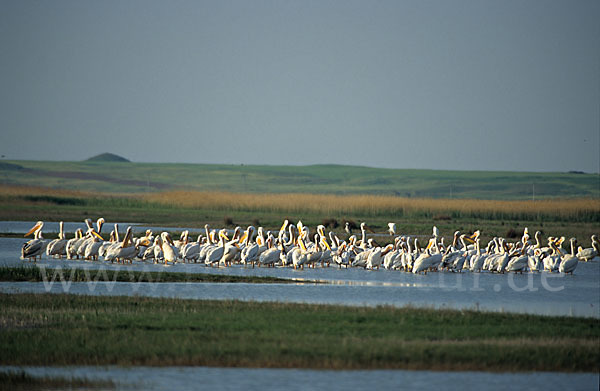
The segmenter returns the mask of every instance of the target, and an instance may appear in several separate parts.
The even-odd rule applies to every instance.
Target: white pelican
[[[160,236],[161,236],[160,247],[162,251],[163,255],[164,264],[166,265],[170,262],[174,264],[177,261],[178,255],[177,247],[170,236],[168,232],[162,232]],[[156,256],[156,249],[155,254]]]
[[[541,255],[541,251],[539,248],[535,248],[537,249],[534,249],[532,254],[528,254],[528,267],[530,271],[535,272],[539,271],[540,266],[541,262],[540,255]]]
[[[436,268],[441,262],[443,254],[438,251],[436,237],[433,237],[430,241],[424,253],[421,254],[414,262],[412,273],[417,274],[423,271],[425,274],[429,268]],[[433,248],[435,252],[430,251]]]
[[[393,244],[388,244],[385,248],[377,247],[370,252],[368,256],[367,261],[366,268],[370,269],[379,268],[382,262],[383,257],[388,253],[393,250],[394,246]]]
[[[259,260],[258,265],[265,265],[269,267],[274,266],[277,261],[278,261],[280,257],[281,251],[278,247],[273,246],[274,239],[272,235],[267,238],[267,249],[259,256]]]
[[[223,256],[225,248],[225,243],[229,240],[225,234],[224,230],[220,230],[218,235],[220,240],[218,246],[208,250],[205,260],[205,264],[212,266],[216,264],[218,268],[220,260]]]
[[[125,235],[121,243],[117,242],[108,248],[105,256],[105,260],[110,260],[112,263],[115,259],[118,261],[130,261],[137,256],[138,250],[132,240],[132,228],[128,227]]]
[[[488,254],[482,255],[480,247],[480,240],[478,237],[475,241],[476,249],[476,254],[472,255],[471,259],[470,260],[470,271],[472,272],[476,271],[480,272],[481,271],[483,267]]]
[[[598,240],[596,235],[592,235],[591,239],[592,241],[592,247],[588,248],[584,248],[580,246],[578,248],[577,257],[583,261],[587,261],[591,260],[597,256],[598,256],[599,252],[598,251]]]
[[[258,261],[259,253],[259,245],[252,241],[253,234],[255,229],[253,226],[248,226],[245,236],[245,245],[241,252],[240,257],[240,262],[245,265],[250,264],[254,267],[254,263]]]
[[[239,241],[244,238],[240,238],[241,227],[236,227],[232,240],[228,241],[224,245],[224,249],[222,257],[219,262],[221,264],[225,266],[230,266],[235,259],[239,256],[240,250],[239,245],[240,245]]]
[[[509,271],[516,272],[523,272],[529,265],[529,257],[526,253],[526,249],[525,246],[522,250],[520,255],[515,257],[511,258],[506,267],[506,271],[511,272]]]
[[[198,261],[200,250],[201,245],[204,238],[200,233],[197,238],[196,242],[189,243],[182,249],[181,256],[184,262],[191,261],[195,263]]]
[[[108,249],[112,244],[116,242],[115,233],[116,232],[112,231],[111,232],[109,236],[109,240],[102,243],[98,251],[98,255],[104,257],[105,257],[106,253]]]
[[[97,260],[99,255],[99,251],[100,247],[104,244],[104,240],[101,235],[92,229],[89,233],[92,238],[92,242],[88,244],[85,250],[84,255],[84,259],[93,260]]]
[[[81,257],[85,259],[85,254],[87,247],[93,243],[95,238],[92,232],[94,229],[93,224],[91,219],[85,219],[85,223],[88,229],[87,230],[84,238],[77,247],[77,258]],[[101,226],[104,221],[101,217],[98,221],[98,227],[101,231]]]
[[[561,261],[559,265],[559,272],[567,274],[569,273],[573,274],[573,272],[578,265],[579,259],[575,253],[575,243],[576,239],[571,237],[570,241],[571,249],[571,253],[564,256]]]
[[[392,222],[391,222],[389,223],[388,224],[388,232],[390,236],[396,235],[396,224]]]
[[[48,245],[46,249],[46,255],[49,257],[55,257],[62,258],[64,255],[66,258],[66,247],[67,241],[66,237],[64,233],[64,222],[60,220],[59,225],[59,231],[58,238],[51,241]]]
[[[543,258],[544,270],[552,272],[558,270],[559,264],[560,266],[561,257],[560,253],[554,242],[549,239],[549,245],[552,250],[552,253]]]
[[[346,222],[345,225],[344,229],[346,233],[350,236],[352,235],[352,230],[349,222]]]
[[[42,255],[45,251],[47,242],[43,238],[41,232],[44,224],[42,221],[38,221],[30,230],[25,236],[26,237],[34,233],[34,238],[23,244],[21,252],[21,259],[27,259],[31,260],[36,261],[38,256],[41,260]]]

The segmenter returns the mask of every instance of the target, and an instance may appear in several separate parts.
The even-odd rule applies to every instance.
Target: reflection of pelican
[[[22,248],[21,255],[22,259],[32,259],[36,262],[38,255],[40,259],[45,250],[46,241],[43,240],[41,231],[43,227],[44,223],[42,221],[38,221],[30,230],[25,236],[26,237],[34,233],[34,238],[25,243]]]

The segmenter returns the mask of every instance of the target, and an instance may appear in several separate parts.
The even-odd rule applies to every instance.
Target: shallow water
[[[357,305],[381,305],[404,306],[408,305],[437,308],[474,309],[489,311],[501,311],[547,315],[582,316],[600,318],[600,262],[580,262],[573,276],[554,273],[499,274],[483,273],[457,273],[441,272],[424,275],[384,270],[365,270],[361,268],[340,269],[336,267],[295,270],[291,268],[247,268],[240,266],[225,268],[213,268],[195,264],[178,264],[170,266],[141,262],[126,266],[104,262],[44,259],[37,265],[48,272],[48,280],[40,283],[18,282],[0,282],[0,292],[43,292],[103,295],[139,295],[157,297],[173,297],[199,299],[228,299]],[[106,270],[109,279],[113,270],[165,271],[174,272],[223,274],[249,276],[269,276],[314,281],[326,281],[330,284],[163,283],[159,284],[145,283],[106,282],[72,283],[60,280],[60,275],[55,273],[57,269],[74,267]],[[0,265],[21,265],[30,263],[19,259],[20,247],[25,240],[20,238],[0,238]]]
[[[343,390],[404,389],[427,390],[437,389],[452,390],[496,390],[517,389],[540,390],[597,390],[600,375],[587,373],[550,373],[544,372],[522,373],[450,372],[391,370],[372,370],[342,371],[285,369],[212,368],[202,367],[164,367],[160,368],[140,367],[125,368],[121,367],[0,367],[0,371],[15,370],[23,370],[33,376],[85,377],[91,380],[113,380],[121,390],[131,389],[162,390],[172,389],[183,390],[196,389],[219,390],[312,390]]]

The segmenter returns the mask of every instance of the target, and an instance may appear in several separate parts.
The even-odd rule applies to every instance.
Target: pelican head
[[[44,224],[43,221],[39,221],[23,236],[26,237],[34,233],[37,235],[37,232],[42,230]]]

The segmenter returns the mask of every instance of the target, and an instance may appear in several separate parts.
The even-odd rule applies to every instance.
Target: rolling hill
[[[36,161],[4,161],[0,168],[0,185],[27,185],[115,193],[139,193],[178,189],[208,191],[208,190],[256,193],[285,193],[370,194],[393,195],[405,197],[455,198],[468,198],[502,200],[587,197],[600,198],[600,178],[599,174],[512,172],[456,171],[372,168],[368,167],[331,165],[291,166],[230,165],[146,163],[126,163],[96,159],[80,162]]]

